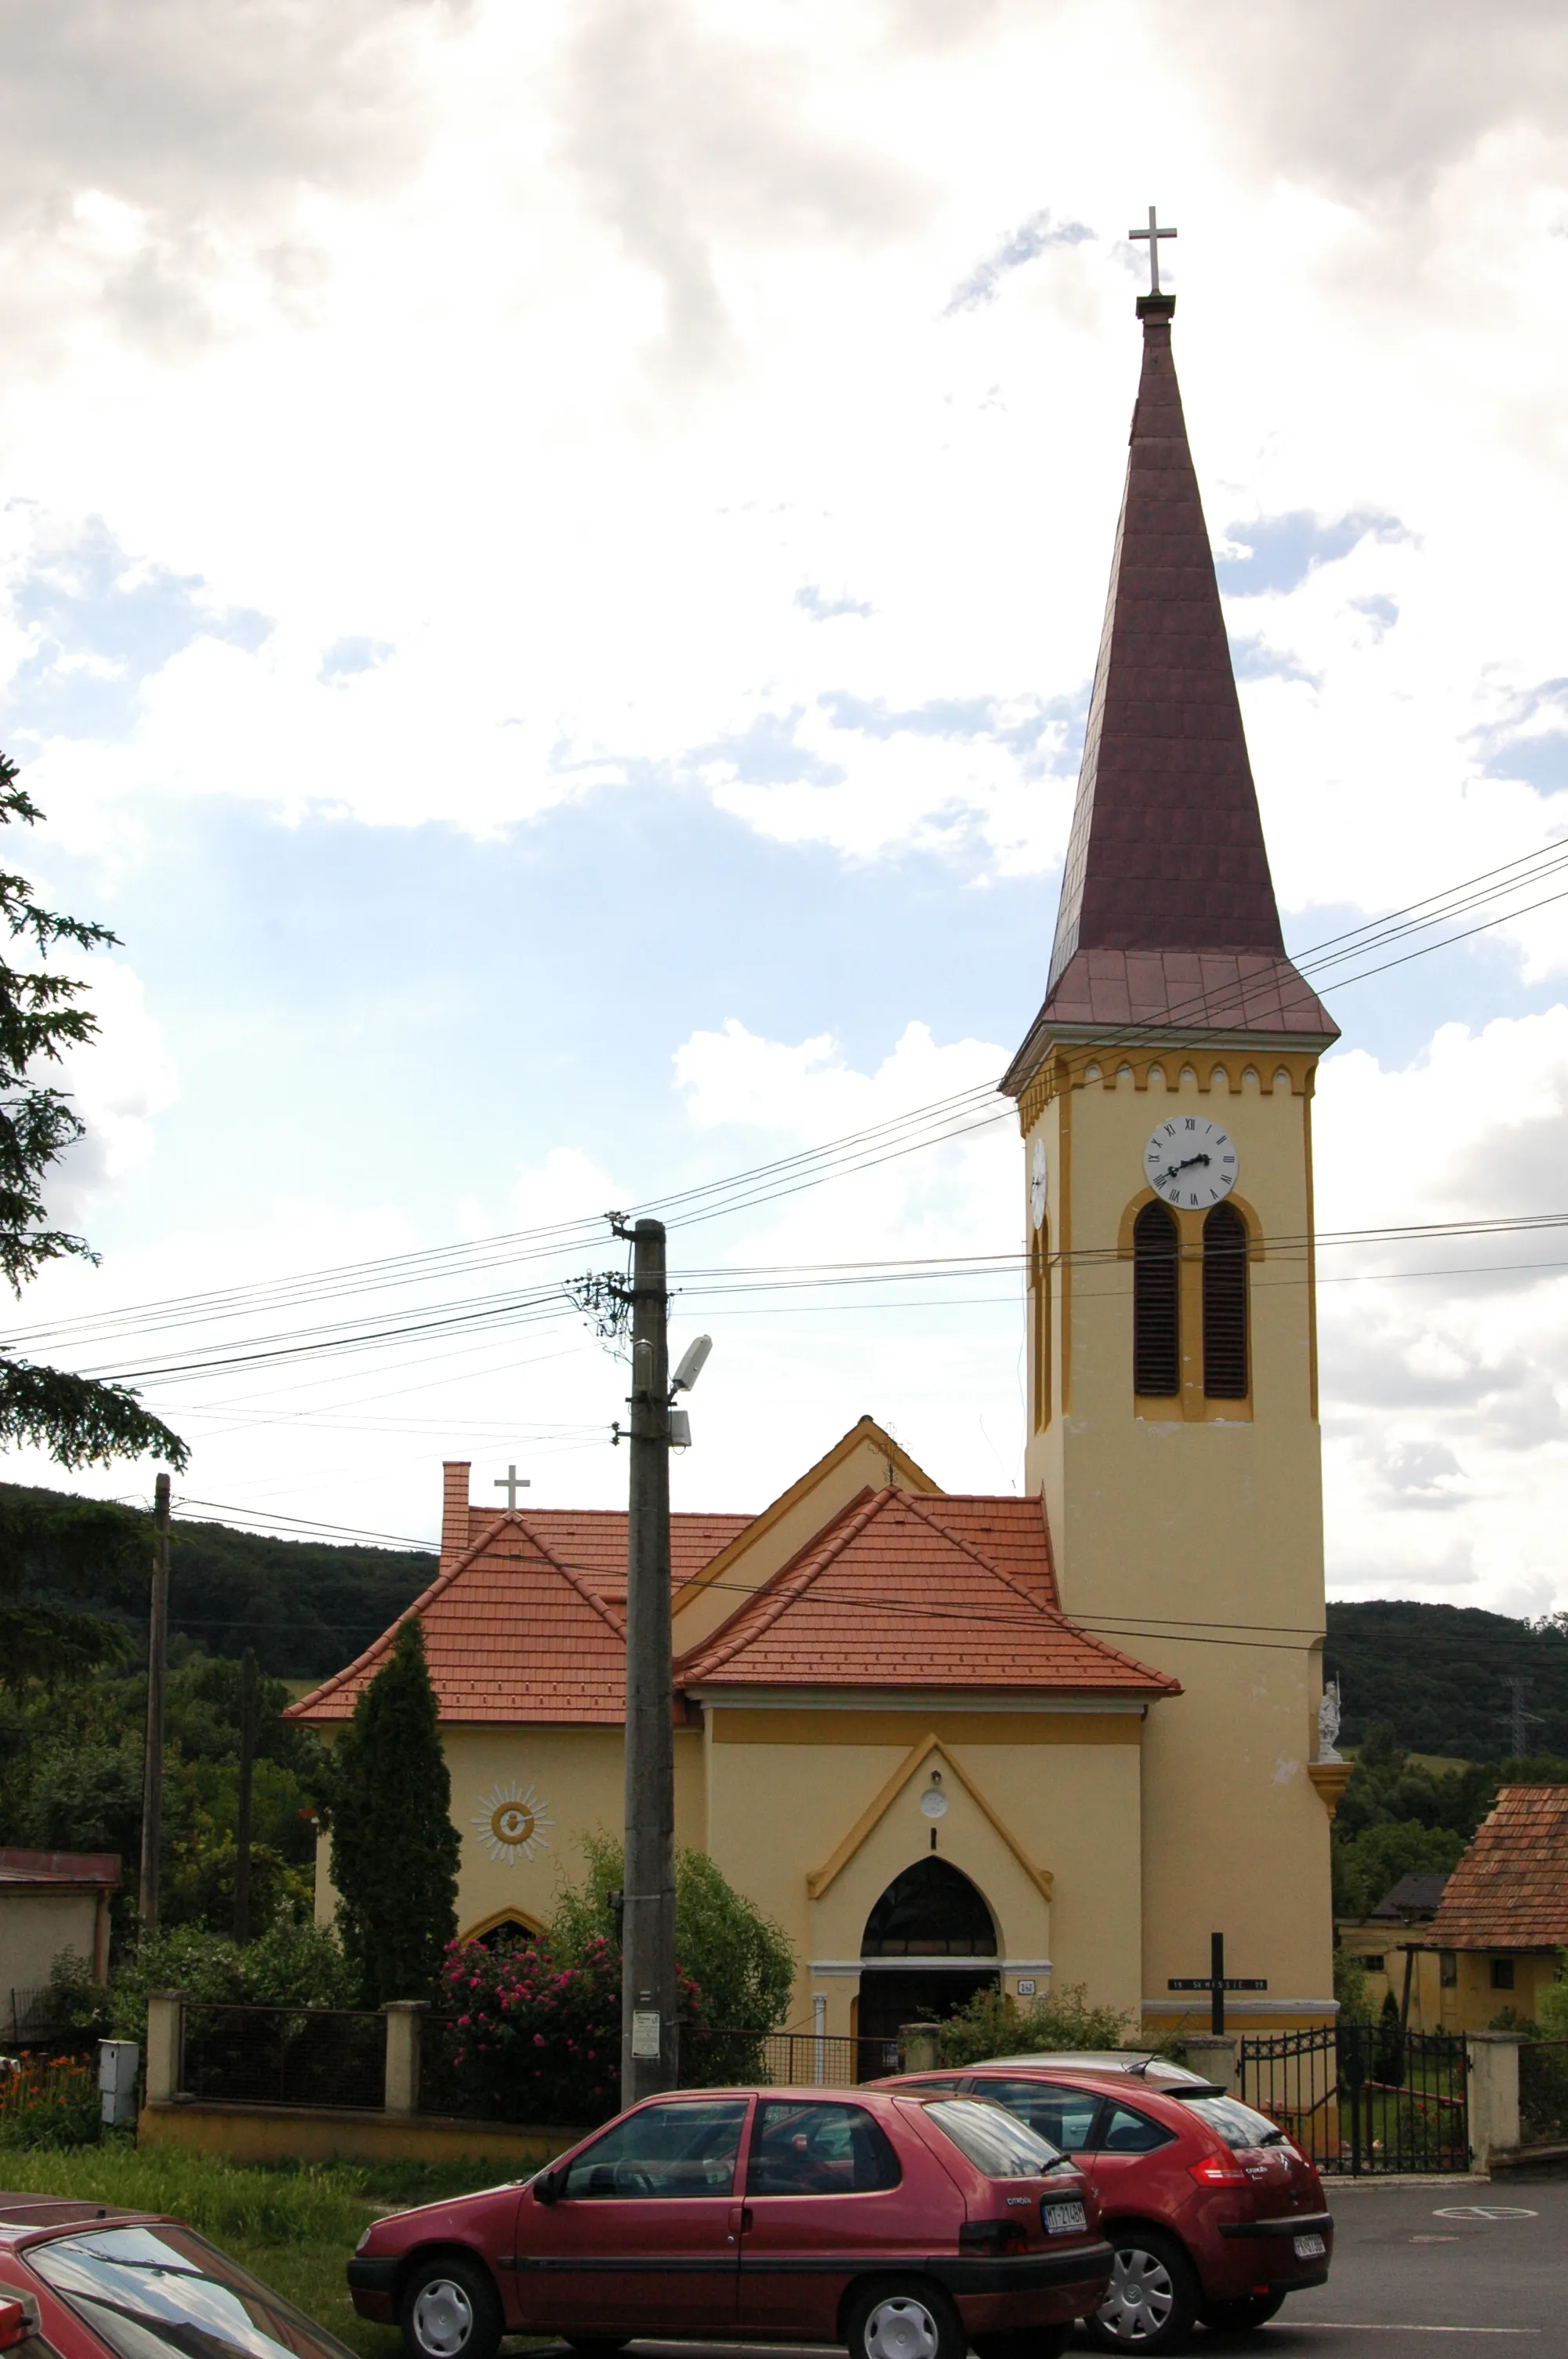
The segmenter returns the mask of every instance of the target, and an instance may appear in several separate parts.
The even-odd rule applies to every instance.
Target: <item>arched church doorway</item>
[[[868,1918],[862,1940],[858,2027],[862,2038],[892,2038],[903,2023],[944,2019],[981,1989],[997,1985],[996,1963],[971,1964],[967,1962],[998,1959],[997,1932],[987,1903],[970,1879],[942,1858],[926,1855],[900,1874],[881,1895]]]

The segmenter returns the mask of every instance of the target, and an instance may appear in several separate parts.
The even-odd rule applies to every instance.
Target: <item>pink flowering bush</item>
[[[486,1948],[479,1943],[451,1945],[445,1952],[434,2015],[426,2038],[438,2053],[429,2060],[462,2111],[523,2123],[556,2125],[590,2125],[616,2113],[620,2104],[621,1959],[611,1942],[600,1934],[586,1942],[577,1963],[558,1964],[546,1941]],[[682,2018],[691,2020],[698,2010],[697,1986],[682,1976]],[[426,2097],[427,2109],[440,2110],[440,2097]]]

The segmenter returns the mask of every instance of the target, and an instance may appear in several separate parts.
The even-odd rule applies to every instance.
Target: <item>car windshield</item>
[[[1187,2101],[1187,2111],[1204,2120],[1231,2150],[1255,2148],[1285,2141],[1286,2134],[1260,2114],[1234,2098],[1222,2096]]]
[[[1016,2116],[998,2105],[973,2099],[960,2098],[931,2102],[925,2108],[927,2116],[986,2177],[1000,2180],[1041,2176],[1050,2172],[1062,2159],[1057,2150]]]
[[[343,2344],[187,2227],[166,2223],[92,2231],[29,2247],[27,2260],[38,2277],[67,2302],[121,2359],[351,2359]]]

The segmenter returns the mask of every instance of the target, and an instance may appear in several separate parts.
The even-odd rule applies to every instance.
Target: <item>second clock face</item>
[[[1235,1183],[1238,1167],[1237,1149],[1229,1135],[1213,1121],[1200,1115],[1176,1115],[1160,1125],[1151,1136],[1143,1155],[1147,1182],[1167,1203],[1185,1209],[1206,1209],[1224,1200]]]

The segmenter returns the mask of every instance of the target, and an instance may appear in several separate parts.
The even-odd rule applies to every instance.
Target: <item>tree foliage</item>
[[[1025,2002],[992,1987],[979,1991],[940,2027],[940,2060],[947,2066],[961,2066],[995,2057],[1067,2050],[1113,2050],[1136,2044],[1129,2038],[1135,2025],[1132,2014],[1090,2002],[1086,1984],[1063,1985]]]
[[[771,2030],[784,2022],[795,1971],[793,1949],[781,1927],[732,1886],[706,1853],[680,1849],[676,1859],[676,1949],[681,1971],[697,1986],[692,2021],[709,2030]],[[550,1951],[563,1963],[585,1957],[591,1942],[612,1932],[611,1893],[623,1885],[623,1847],[618,1838],[593,1832],[581,1840],[588,1870],[582,1885],[559,1892],[547,1932]]]
[[[1511,1749],[1512,1679],[1526,1679],[1525,1703],[1533,1717],[1528,1740],[1546,1753],[1568,1754],[1568,1616],[1559,1614],[1530,1622],[1476,1608],[1401,1601],[1329,1602],[1324,1669],[1341,1681],[1345,1706],[1340,1741],[1362,1753],[1372,1723],[1386,1722],[1399,1748],[1478,1762],[1501,1760]]]
[[[343,1948],[356,1973],[365,2004],[430,1997],[455,1933],[459,1837],[451,1821],[449,1777],[440,1739],[437,1699],[428,1676],[421,1623],[412,1615],[400,1625],[390,1658],[361,1694],[351,1723],[338,1743],[330,1789],[334,1881],[340,1895],[339,1922]]]

